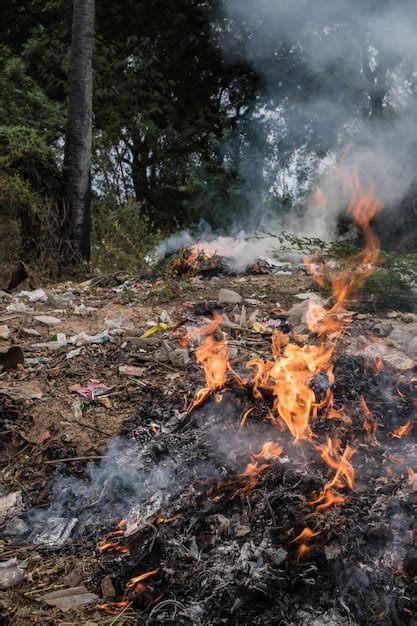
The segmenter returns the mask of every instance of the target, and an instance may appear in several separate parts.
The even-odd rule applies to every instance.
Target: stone
[[[395,327],[395,322],[391,320],[387,319],[388,320],[383,320],[374,325],[373,329],[376,334],[381,337],[387,337],[392,332]]]
[[[417,336],[417,323],[408,323],[406,324],[398,324],[388,336],[387,338],[391,345],[403,351],[411,357],[416,358],[410,352],[410,348],[414,355],[415,353],[415,343],[413,343],[413,348],[410,347],[413,341]]]
[[[239,304],[242,300],[242,296],[235,291],[223,288],[220,288],[218,296],[218,304]]]
[[[380,358],[387,364],[398,370],[403,371],[414,368],[414,360],[408,357],[407,355],[400,351],[380,343],[374,343],[367,346],[358,352],[357,355],[364,358],[373,359]]]

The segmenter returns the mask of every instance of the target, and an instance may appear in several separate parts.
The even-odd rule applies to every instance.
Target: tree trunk
[[[68,109],[63,174],[64,196],[65,209],[62,232],[64,266],[68,267],[90,262],[90,230],[91,226],[90,207],[91,183],[90,177],[92,133],[92,67],[94,20],[95,5],[94,0],[73,0],[72,37],[70,67],[68,83]]]

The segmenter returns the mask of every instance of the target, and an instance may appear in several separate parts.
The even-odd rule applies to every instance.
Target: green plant
[[[386,268],[378,268],[367,280],[363,288],[359,307],[362,311],[379,312],[385,312],[391,310],[412,311],[417,309],[417,297],[409,285],[397,271]]]
[[[96,199],[93,205],[92,267],[98,272],[105,273],[116,271],[136,272],[141,271],[148,265],[147,256],[156,245],[160,237],[160,233],[143,213],[140,204],[130,200],[120,206],[110,198]]]

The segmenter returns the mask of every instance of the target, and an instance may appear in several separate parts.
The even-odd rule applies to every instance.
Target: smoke
[[[358,171],[365,183],[372,179],[379,196],[386,207],[396,207],[409,191],[414,179],[417,159],[415,92],[417,72],[417,5],[409,0],[394,2],[390,0],[317,0],[313,3],[308,0],[223,0],[224,17],[238,23],[244,40],[244,57],[263,80],[267,96],[257,110],[258,116],[251,122],[260,129],[267,119],[271,140],[277,147],[276,160],[270,163],[271,167],[286,167],[295,196],[300,202],[306,190],[316,183],[331,189],[333,184],[330,179],[320,180],[321,176],[315,169],[325,154],[329,162],[337,160],[343,148],[350,143],[349,166]],[[343,211],[345,198],[332,193],[332,202],[325,213],[310,201],[305,202],[306,216],[286,224],[279,220],[272,227],[279,230],[286,228],[300,235],[312,232],[326,240],[335,236],[335,217]],[[225,57],[231,61],[237,60],[233,39],[224,44]],[[260,201],[250,209],[261,223],[265,218]],[[307,181],[300,181],[295,161],[301,158]],[[259,198],[266,194],[268,181],[264,181],[264,187],[256,189]],[[307,161],[315,155],[310,165]]]
[[[88,465],[86,479],[63,474],[59,469],[50,484],[50,505],[46,508],[32,508],[18,526],[14,523],[7,532],[14,537],[17,532],[35,544],[57,548],[63,546],[71,538],[85,536],[95,538],[123,518],[127,518],[129,524],[148,519],[160,512],[168,512],[171,500],[178,496],[188,485],[197,481],[218,480],[227,465],[235,471],[242,470],[248,459],[249,446],[259,447],[265,439],[265,431],[273,428],[267,423],[259,431],[249,428],[244,431],[238,427],[241,409],[239,401],[228,398],[227,393],[223,400],[223,411],[218,412],[218,402],[207,402],[202,412],[196,411],[191,418],[181,422],[181,416],[174,416],[173,423],[181,425],[178,432],[167,426],[145,445],[135,441],[116,438],[111,440],[102,460]]]

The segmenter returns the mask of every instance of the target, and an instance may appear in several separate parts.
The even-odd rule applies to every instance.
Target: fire
[[[312,531],[309,527],[305,527],[302,532],[289,542],[291,543],[300,542],[300,545],[297,550],[298,557],[306,556],[311,550],[309,543],[313,537],[318,535],[323,531]]]
[[[317,511],[324,511],[334,504],[342,503],[346,501],[347,497],[340,494],[337,490],[347,487],[353,490],[355,477],[355,471],[349,459],[355,454],[355,449],[347,445],[342,454],[340,451],[340,441],[337,439],[333,440],[328,436],[325,445],[318,445],[317,448],[321,453],[321,457],[327,464],[331,468],[335,470],[335,474],[324,486],[322,490],[316,499],[307,503],[307,504],[315,506]]]
[[[100,552],[113,551],[121,553],[128,553],[130,550],[128,545],[124,545],[114,538],[119,537],[124,537],[127,524],[127,519],[123,519],[116,525],[115,529],[106,534],[106,537],[98,542],[97,548]]]
[[[413,428],[413,425],[410,419],[407,422],[398,428],[393,431],[389,433],[390,437],[399,439],[404,437],[410,434]]]
[[[194,336],[203,336],[203,339],[196,351],[196,358],[198,363],[202,364],[204,370],[206,385],[198,391],[194,399],[187,408],[188,412],[192,410],[203,402],[212,391],[219,390],[225,385],[227,378],[227,372],[230,368],[228,354],[228,346],[225,332],[221,334],[220,340],[215,339],[213,335],[222,320],[222,316],[215,313],[212,322],[203,327],[194,330],[185,335],[181,340],[181,345],[186,345]]]
[[[369,442],[374,443],[376,442],[376,436],[378,428],[378,424],[376,418],[372,415],[362,394],[360,397],[360,406],[362,411],[363,417],[363,426],[366,436],[366,438]]]
[[[108,602],[101,604],[95,606],[99,609],[103,610],[112,615],[118,615],[130,605],[132,601],[126,600],[122,600],[117,602]]]
[[[198,271],[202,263],[208,263],[215,268],[218,263],[217,253],[210,250],[205,247],[201,248],[199,244],[195,244],[191,249],[185,251],[177,258],[172,263],[171,268],[173,272],[180,275],[183,274],[195,275]]]
[[[142,581],[154,576],[159,572],[161,568],[159,567],[151,571],[146,572],[135,577],[129,580],[127,584],[127,589],[132,590],[130,591],[136,593],[141,592],[145,589],[145,585],[142,584]]]
[[[267,441],[269,442],[264,443],[260,451],[256,453],[251,452],[251,456],[253,460],[262,459],[272,459],[280,457],[282,452],[282,446],[272,441]]]

